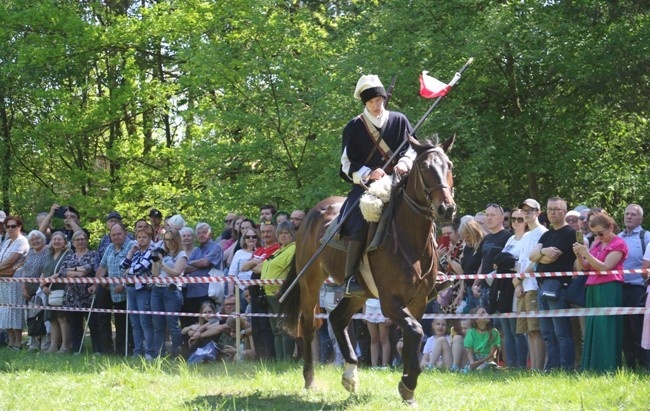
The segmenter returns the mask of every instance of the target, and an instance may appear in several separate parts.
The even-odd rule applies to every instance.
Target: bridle
[[[419,183],[422,187],[425,197],[426,205],[422,205],[410,196],[405,188],[403,190],[404,199],[406,203],[415,213],[428,220],[433,221],[435,212],[435,206],[432,199],[432,194],[437,191],[450,188],[446,181],[440,173],[440,170],[436,169],[440,183],[431,187],[425,185],[420,167],[415,165],[418,164],[422,157],[426,156],[441,149],[437,147],[433,147],[419,154],[414,161],[414,167],[412,169],[411,178],[415,178],[415,182],[413,188],[415,193],[418,193],[416,189]]]
[[[426,186],[422,175],[422,171],[418,165],[424,156],[427,156],[434,152],[441,152],[440,147],[431,147],[419,154],[415,159],[409,178],[414,178],[413,191],[417,194],[418,183],[425,194],[424,206],[415,198],[408,194],[406,187],[408,183],[401,187],[401,193],[408,207],[419,216],[431,222],[425,245],[421,252],[420,256],[426,255],[426,251],[429,247],[433,248],[431,260],[426,271],[421,268],[419,273],[415,271],[421,280],[432,273],[437,259],[437,253],[434,246],[435,240],[435,220],[434,222],[435,206],[431,198],[433,193],[440,190],[449,189],[451,188],[442,177],[440,168],[436,166],[436,171],[438,175],[439,184],[429,187]],[[395,234],[395,253],[399,252],[409,265],[414,266],[414,262],[409,256],[399,238],[398,230],[393,220],[393,231]]]

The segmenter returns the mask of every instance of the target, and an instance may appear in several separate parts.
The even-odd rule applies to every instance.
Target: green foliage
[[[418,97],[417,75],[423,70],[447,82],[470,56],[476,59],[461,81],[418,132],[421,139],[437,132],[443,137],[458,133],[454,152],[457,200],[462,213],[474,212],[493,200],[512,207],[527,196],[543,199],[558,194],[575,204],[601,205],[618,216],[629,201],[646,205],[650,196],[647,180],[650,165],[647,108],[650,31],[648,7],[638,2],[502,2],[457,0],[444,2],[415,1],[289,2],[238,0],[228,2],[174,1],[68,2],[41,0],[32,2],[6,1],[0,7],[0,139],[2,207],[30,220],[54,202],[78,206],[85,224],[102,233],[104,215],[111,209],[119,210],[130,224],[154,206],[167,214],[180,211],[192,224],[202,219],[217,224],[229,210],[256,215],[259,204],[272,203],[283,209],[309,208],[325,196],[344,194],[348,187],[337,178],[341,128],[362,109],[351,97],[358,75],[376,72],[387,85],[393,75],[399,76],[389,108],[402,111],[415,123],[431,102]]]

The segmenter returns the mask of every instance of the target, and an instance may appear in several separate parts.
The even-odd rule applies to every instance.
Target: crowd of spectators
[[[306,215],[303,211],[277,212],[273,206],[261,206],[258,222],[230,212],[216,234],[208,223],[200,222],[191,228],[180,214],[174,214],[165,219],[159,210],[151,209],[147,217],[137,220],[130,230],[119,213],[111,210],[105,217],[107,233],[99,240],[97,250],[89,249],[89,236],[76,209],[53,204],[48,212],[39,214],[36,223],[38,228],[25,234],[23,219],[0,212],[0,276],[11,277],[49,278],[108,277],[118,279],[107,285],[95,284],[55,283],[43,280],[39,283],[0,283],[0,329],[4,330],[4,342],[10,348],[61,354],[84,351],[83,340],[87,330],[90,334],[90,349],[93,353],[140,357],[148,360],[162,356],[188,356],[208,340],[217,342],[223,358],[293,358],[296,354],[295,341],[283,331],[280,320],[256,317],[260,324],[253,330],[250,319],[242,316],[227,318],[239,306],[242,313],[278,311],[274,288],[241,287],[236,305],[234,287],[225,282],[215,295],[209,295],[209,283],[183,283],[175,278],[220,275],[233,275],[240,279],[262,278],[281,279],[286,275],[295,250],[295,232]],[[25,314],[33,312],[9,306],[26,304],[46,308],[41,318],[44,327],[27,326],[29,341],[24,345]],[[120,278],[167,277],[165,283],[121,282]],[[94,308],[138,311],[132,314],[87,312]],[[235,329],[240,331],[241,347],[236,347]],[[203,313],[202,317],[182,315],[182,313]],[[263,347],[256,350],[254,341],[259,341]],[[164,312],[160,316],[146,312]],[[257,307],[258,302],[265,302],[264,307]],[[61,303],[54,302],[61,294]]]
[[[439,246],[442,271],[449,274],[512,273],[514,278],[457,281],[428,306],[428,313],[448,313],[450,306],[457,314],[466,314],[479,309],[491,314],[499,314],[571,308],[644,307],[648,305],[646,275],[636,274],[595,274],[577,277],[570,275],[572,271],[605,271],[650,268],[650,233],[642,228],[643,210],[638,204],[628,204],[623,217],[623,228],[619,229],[614,218],[601,208],[579,206],[571,211],[563,198],[548,198],[544,211],[537,200],[527,198],[511,210],[493,202],[476,215],[459,218],[448,227],[451,241],[439,242],[450,246]],[[650,316],[646,315],[599,315],[580,317],[540,317],[496,318],[492,320],[502,342],[498,348],[498,360],[510,369],[532,369],[547,371],[555,369],[611,372],[624,365],[632,369],[649,369],[648,344]],[[539,272],[568,273],[551,277],[535,277],[521,274]],[[454,328],[461,325],[454,319]]]
[[[191,228],[179,213],[165,218],[156,208],[129,228],[116,210],[106,214],[106,232],[95,251],[89,248],[89,236],[76,209],[53,204],[48,213],[38,214],[37,228],[25,234],[23,219],[0,212],[0,276],[41,278],[54,277],[170,278],[165,284],[113,283],[109,285],[0,282],[0,328],[6,331],[6,345],[15,350],[25,349],[54,353],[80,352],[87,326],[93,353],[155,358],[161,356],[188,356],[208,342],[216,342],[224,359],[292,360],[300,356],[300,341],[284,332],[281,318],[245,315],[252,313],[278,313],[277,286],[224,285],[218,295],[209,295],[209,284],[185,284],[173,278],[227,275],[241,279],[285,279],[295,252],[295,234],[305,218],[305,211],[283,212],[265,204],[255,219],[229,212],[217,232],[204,221]],[[592,275],[582,282],[569,275],[543,278],[516,274],[540,272],[599,271],[650,268],[650,233],[642,228],[643,209],[632,203],[625,210],[622,230],[605,210],[580,206],[570,210],[565,199],[549,198],[544,209],[537,200],[527,199],[510,209],[493,202],[474,215],[468,215],[441,226],[438,240],[439,270],[445,274],[514,273],[516,277],[490,280],[457,280],[427,305],[427,314],[474,314],[474,320],[438,319],[422,321],[426,335],[422,342],[421,366],[428,369],[477,370],[500,364],[512,369],[612,371],[623,366],[647,370],[650,345],[650,315],[489,319],[489,315],[577,307],[647,307],[645,275]],[[383,370],[400,362],[400,331],[381,315],[379,300],[369,300],[364,309],[369,319],[353,321],[349,331],[362,364]],[[43,319],[47,326],[29,333],[29,343],[23,344],[24,312],[8,305],[46,305],[56,290],[65,290],[62,306],[46,311]],[[328,324],[324,319],[312,347],[320,363],[343,363]],[[340,295],[336,287],[325,285],[321,294],[322,312],[331,311]],[[139,314],[110,314],[84,311],[90,307],[135,310]],[[63,218],[62,227],[54,228],[56,217]],[[201,313],[201,317],[178,315],[182,313]],[[141,313],[164,311],[165,315]]]

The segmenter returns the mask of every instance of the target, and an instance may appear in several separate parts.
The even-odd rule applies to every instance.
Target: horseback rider
[[[355,99],[360,99],[364,105],[364,111],[349,122],[343,130],[341,165],[340,175],[345,180],[353,184],[339,216],[350,213],[341,229],[341,233],[349,238],[347,253],[345,274],[346,294],[364,294],[365,292],[356,280],[361,259],[365,250],[368,224],[364,219],[358,205],[351,210],[347,210],[363,195],[366,186],[386,175],[391,175],[395,172],[402,175],[411,169],[416,153],[407,143],[384,171],[382,168],[413,130],[409,121],[402,113],[386,110],[384,106],[387,98],[387,93],[377,75],[362,75],[358,81],[354,93]]]

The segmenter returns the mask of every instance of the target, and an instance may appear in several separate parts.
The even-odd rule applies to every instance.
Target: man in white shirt
[[[539,242],[539,237],[549,229],[540,224],[538,217],[540,213],[540,205],[535,199],[526,199],[519,206],[524,215],[524,221],[527,225],[529,230],[522,238],[519,259],[516,267],[519,273],[533,272],[532,263],[529,258],[530,252]],[[545,347],[540,331],[539,318],[519,318],[517,322],[517,334],[524,333],[528,335],[529,352],[531,361],[531,369],[543,370],[546,352]],[[512,279],[515,286],[515,293],[518,298],[518,312],[538,311],[538,285],[536,277],[523,277],[523,279]]]

